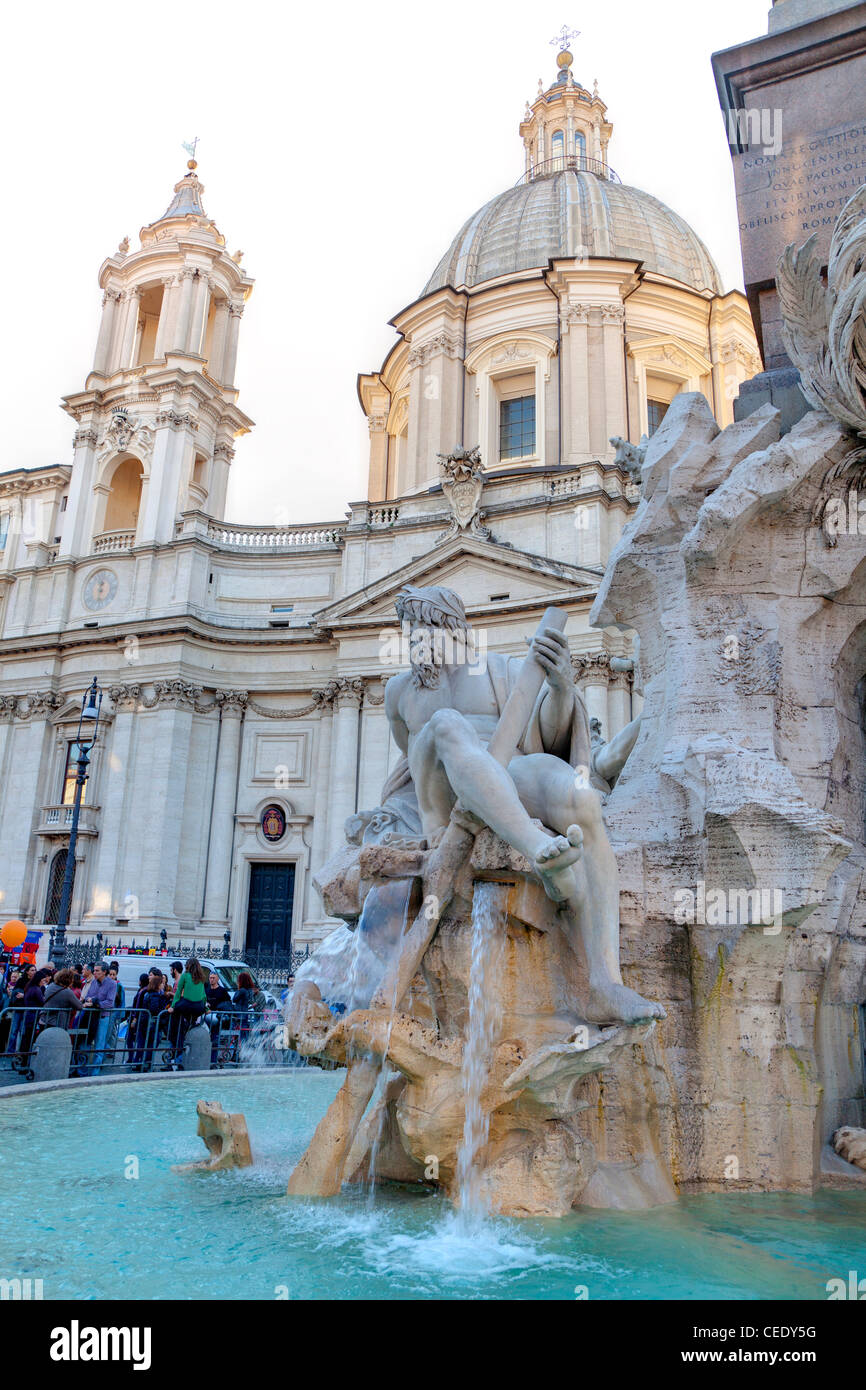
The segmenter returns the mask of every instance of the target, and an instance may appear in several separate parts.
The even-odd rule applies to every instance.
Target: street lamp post
[[[96,740],[102,699],[102,692],[95,678],[83,697],[76,740],[78,751],[77,770],[71,827],[57,923],[54,935],[53,956],[58,969],[63,968],[66,954],[66,928],[69,916],[75,869],[75,852],[81,803],[85,785],[89,774],[89,761],[92,748]]]

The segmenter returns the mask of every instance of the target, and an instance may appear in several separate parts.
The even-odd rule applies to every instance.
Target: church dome
[[[717,267],[705,245],[684,219],[651,194],[581,168],[567,168],[526,181],[492,199],[474,214],[459,231],[425,287],[424,296],[446,286],[471,288],[489,280],[548,265],[549,260],[585,256],[642,261],[645,269],[674,279],[693,289],[721,295],[723,289]]]

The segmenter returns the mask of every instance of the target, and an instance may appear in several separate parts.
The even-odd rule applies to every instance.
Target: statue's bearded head
[[[414,684],[418,687],[435,688],[439,685],[441,667],[454,659],[454,646],[464,652],[469,628],[462,600],[453,590],[440,586],[418,587],[407,584],[399,593],[396,603],[397,616],[409,634],[409,655]]]

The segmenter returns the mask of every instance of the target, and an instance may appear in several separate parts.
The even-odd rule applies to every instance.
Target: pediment
[[[706,356],[696,350],[694,346],[673,335],[631,339],[628,343],[628,354],[653,369],[675,373],[686,372],[690,377],[711,374],[712,364]]]
[[[69,726],[73,725],[77,728],[82,708],[82,701],[80,696],[71,700],[67,699],[61,705],[57,707],[51,717],[51,723],[56,726]],[[101,727],[113,720],[113,712],[108,701],[104,701],[101,709],[99,722]]]
[[[492,596],[506,594],[510,595],[503,608],[536,607],[541,602],[554,603],[559,599],[592,598],[597,590],[601,576],[586,569],[469,537],[456,537],[452,541],[427,551],[380,579],[318,611],[315,620],[318,627],[325,629],[379,625],[395,621],[395,600],[403,585],[443,584],[460,594],[469,615],[489,613]]]

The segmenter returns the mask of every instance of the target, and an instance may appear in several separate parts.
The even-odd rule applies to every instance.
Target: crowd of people
[[[117,960],[57,970],[53,961],[38,969],[35,964],[6,966],[0,987],[0,1050],[23,1059],[30,1054],[38,1031],[49,1026],[67,1029],[74,1038],[74,1075],[99,1075],[106,1053],[116,1054],[120,1030],[124,1027],[123,1051],[133,1071],[150,1071],[157,1048],[165,1058],[162,1070],[181,1069],[187,1030],[202,1017],[211,1031],[213,1063],[226,1020],[239,1016],[239,1036],[248,1036],[254,1015],[264,1013],[265,997],[248,971],[239,972],[236,990],[231,994],[215,972],[207,973],[195,957],[171,963],[168,974],[156,965],[139,975],[139,985],[129,1010],[124,1009],[124,993]]]

